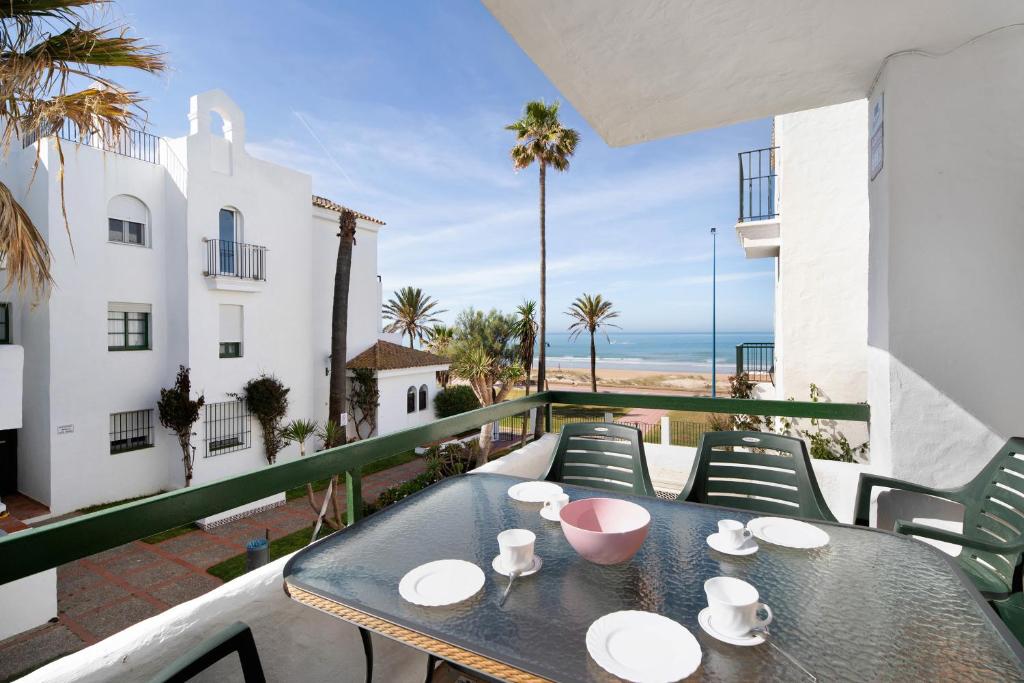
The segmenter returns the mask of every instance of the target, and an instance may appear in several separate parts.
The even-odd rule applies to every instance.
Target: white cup
[[[770,608],[759,601],[758,590],[752,585],[734,577],[715,577],[706,581],[704,587],[711,613],[710,618],[712,628],[723,635],[738,637],[747,635],[753,628],[766,625],[772,621],[773,616]],[[767,615],[762,619],[758,613],[762,609]]]
[[[543,507],[549,510],[551,514],[558,516],[562,508],[564,508],[570,501],[568,494],[562,493],[551,497],[545,502]]]
[[[531,568],[533,564],[535,541],[536,537],[534,533],[525,529],[510,529],[499,533],[497,537],[500,552],[501,564],[508,571],[525,571]]]
[[[738,548],[744,544],[748,539],[752,537],[752,532],[744,526],[741,522],[733,520],[720,520],[718,523],[718,537],[730,548]]]

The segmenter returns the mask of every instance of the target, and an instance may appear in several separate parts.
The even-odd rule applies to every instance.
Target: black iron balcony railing
[[[745,372],[751,382],[771,382],[774,386],[774,373],[775,369],[774,354],[774,343],[768,342],[761,342],[757,343],[744,343],[736,346],[736,377]]]
[[[206,239],[207,251],[206,267],[205,276],[212,276],[233,277],[261,281],[266,281],[266,247],[252,244],[215,239]]]
[[[739,165],[739,222],[766,220],[778,216],[776,176],[778,146],[738,153]]]
[[[543,409],[546,432],[554,429],[552,404],[595,407],[644,408],[705,413],[799,417],[864,422],[871,420],[868,404],[856,404],[623,394],[593,394],[586,392],[547,391],[446,418],[414,428],[343,445],[301,458],[260,468],[250,472],[157,495],[0,537],[0,585],[20,578],[139,539],[343,472],[345,480],[345,502],[348,524],[356,523],[362,515],[361,468],[424,444],[435,442],[534,408]]]
[[[99,133],[82,131],[75,122],[65,119],[61,126],[54,134],[61,139],[148,162],[160,165],[160,137],[149,133],[129,128],[118,135],[109,132]],[[33,131],[23,138],[23,148],[28,146],[40,139],[39,131]]]

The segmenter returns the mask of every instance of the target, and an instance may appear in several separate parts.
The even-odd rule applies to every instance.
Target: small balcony
[[[267,248],[259,245],[216,239],[205,239],[206,254],[204,275],[207,279],[208,286],[212,289],[235,291],[259,291],[266,280]]]
[[[750,381],[756,383],[769,382],[774,385],[775,364],[774,355],[774,342],[747,342],[736,346],[736,368],[735,372],[737,377],[745,373]]]
[[[778,256],[780,243],[779,202],[779,188],[777,180],[778,147],[770,147],[738,153],[739,187],[739,209],[736,227],[737,234],[748,258],[760,258]]]

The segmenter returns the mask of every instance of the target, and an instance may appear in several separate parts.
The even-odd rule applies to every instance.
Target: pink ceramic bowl
[[[589,498],[571,502],[562,509],[560,515],[562,530],[570,545],[584,558],[597,564],[606,565],[616,564],[628,561],[638,552],[648,533],[651,520],[649,512],[641,506],[624,500],[605,498]]]

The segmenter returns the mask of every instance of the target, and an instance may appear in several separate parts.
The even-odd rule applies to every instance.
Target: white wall
[[[51,619],[57,617],[57,591],[56,587],[57,575],[56,569],[50,569],[4,584],[0,586],[0,641],[27,630],[44,624]]]
[[[1,344],[0,349],[0,430],[15,429],[22,427],[22,404],[24,361],[24,347],[12,344]]]
[[[1024,82],[1019,75],[1024,59],[1024,28],[995,33],[942,57],[901,56],[890,60],[871,96],[873,102],[884,94],[885,157],[882,172],[870,183],[871,221],[869,356],[869,397],[872,408],[873,453],[897,476],[928,484],[956,485],[974,476],[1006,438],[1024,432],[1021,386],[1024,382],[1024,356],[1017,350],[1024,335],[1024,290],[1019,257],[1024,251],[1024,191],[1020,188],[1024,172]]]
[[[781,244],[777,270],[776,303],[778,326],[776,330],[776,383],[778,398],[808,400],[810,383],[818,385],[832,402],[857,402],[866,401],[867,284],[868,271],[867,100],[858,101],[775,117],[775,139],[779,151],[780,232]]]
[[[385,434],[426,424],[434,420],[434,410],[433,401],[439,388],[436,382],[436,372],[447,368],[443,365],[394,370],[390,370],[378,372],[378,385],[380,393],[380,400],[378,414],[378,434]],[[416,412],[407,413],[407,391],[410,386],[415,387],[417,392]],[[418,395],[419,387],[425,383],[428,389],[427,405],[425,410],[419,410]]]

